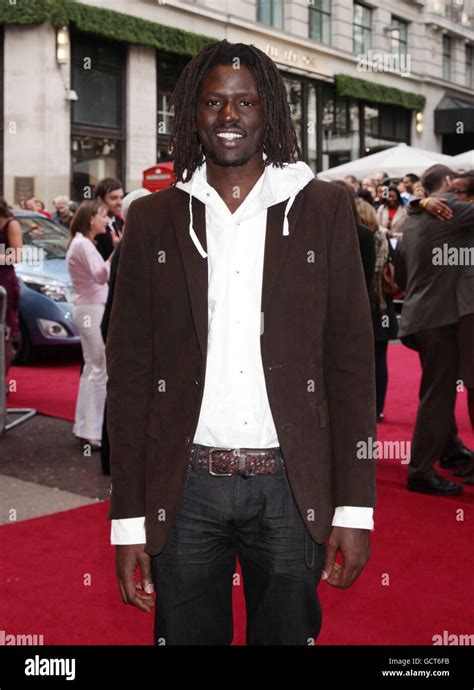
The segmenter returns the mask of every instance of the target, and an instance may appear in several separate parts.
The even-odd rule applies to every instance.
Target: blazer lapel
[[[186,276],[195,326],[203,358],[207,358],[208,318],[208,261],[199,254],[189,234],[188,194],[178,189],[176,191],[184,196],[171,206],[171,214]],[[289,227],[289,236],[283,235],[284,212],[288,200],[286,200],[268,208],[263,273],[261,311],[264,313],[283,262],[296,233],[297,220],[302,204],[302,193],[300,192],[296,197],[288,215]],[[193,227],[202,246],[207,251],[205,216],[205,205],[193,196]]]
[[[289,235],[283,235],[284,212],[287,204],[287,200],[279,203],[268,208],[267,215],[267,223],[265,244],[261,309],[262,313],[264,313],[277,280],[280,269],[284,261],[290,245],[294,240],[297,224],[297,220],[302,204],[302,192],[300,191],[296,197],[288,214],[289,228]]]
[[[181,190],[175,190],[183,197],[170,205],[175,232],[180,250],[187,281],[192,313],[203,359],[206,361],[207,353],[208,321],[208,260],[200,255],[195,246],[189,233],[189,213],[188,209],[189,197],[187,193]],[[203,248],[207,253],[206,227],[205,222],[205,205],[193,196],[192,202],[194,230]]]

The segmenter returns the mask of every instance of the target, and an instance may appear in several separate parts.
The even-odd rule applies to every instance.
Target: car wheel
[[[12,341],[13,349],[13,359],[12,364],[17,365],[22,365],[31,364],[35,358],[34,351],[28,331],[22,320],[20,323],[20,334],[17,340]]]

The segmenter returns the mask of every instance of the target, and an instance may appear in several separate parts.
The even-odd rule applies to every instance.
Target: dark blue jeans
[[[163,552],[151,558],[156,596],[154,643],[158,645],[230,645],[233,638],[232,587],[239,584],[236,569],[237,555],[241,566],[247,614],[246,641],[248,645],[312,645],[319,634],[322,616],[317,591],[325,556],[325,545],[316,543],[307,530],[296,506],[279,451],[278,474],[246,477],[238,475],[216,477],[196,465],[196,447],[194,447],[180,505]]]

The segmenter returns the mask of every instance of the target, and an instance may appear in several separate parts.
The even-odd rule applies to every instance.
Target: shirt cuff
[[[121,545],[146,544],[145,517],[136,517],[138,518],[116,519],[111,521],[111,545]],[[374,530],[373,509],[369,507],[342,506],[336,508],[333,520],[332,526],[367,529]]]
[[[111,545],[125,545],[146,544],[145,517],[134,517],[136,518],[120,519],[113,519],[111,522]]]
[[[369,507],[341,506],[343,507],[336,507],[334,516],[332,526],[373,530],[374,529],[373,512],[373,508]]]

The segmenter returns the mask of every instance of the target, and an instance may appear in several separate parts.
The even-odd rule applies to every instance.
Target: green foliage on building
[[[126,43],[149,46],[171,53],[192,56],[198,53],[203,46],[217,39],[171,27],[112,10],[90,6],[70,0],[16,0],[16,4],[10,4],[13,0],[0,0],[0,24],[38,24],[50,19],[55,27],[67,26],[72,24],[81,31]],[[158,17],[160,7],[157,2],[156,10]]]
[[[357,78],[343,74],[337,74],[335,77],[336,91],[337,95],[344,97],[349,97],[375,103],[380,103],[399,106],[409,109],[416,110],[423,110],[426,103],[426,98],[422,95],[416,94],[396,88],[386,86],[382,84]]]

